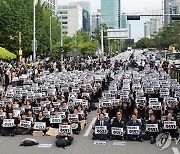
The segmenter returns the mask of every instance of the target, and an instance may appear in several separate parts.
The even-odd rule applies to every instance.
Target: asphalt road
[[[159,151],[156,145],[156,144],[151,145],[148,141],[138,142],[122,141],[126,143],[126,145],[113,145],[113,141],[107,140],[105,145],[94,145],[94,140],[90,139],[92,138],[92,130],[88,128],[91,123],[95,116],[96,118],[97,112],[95,111],[88,116],[88,124],[86,128],[79,134],[81,135],[77,135],[73,136],[75,137],[73,144],[71,146],[64,148],[66,149],[56,147],[55,142],[55,137],[46,136],[40,137],[35,137],[28,135],[22,136],[8,137],[4,137],[0,136],[0,154],[36,154],[36,153],[41,154],[47,154],[51,153],[52,154],[56,153],[71,154],[114,154],[116,153],[131,154],[133,153],[138,154],[179,154],[180,148],[180,140],[177,146],[174,141],[169,148],[162,151]],[[25,147],[19,146],[23,139],[28,138],[26,137],[35,139],[39,142],[39,146],[41,144],[52,144],[52,146],[50,147],[38,147],[38,145],[31,147]],[[90,132],[87,130],[91,130]],[[174,150],[173,152],[173,148],[174,146]]]

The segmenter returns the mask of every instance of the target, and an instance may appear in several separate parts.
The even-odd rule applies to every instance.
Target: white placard
[[[115,127],[111,127],[111,134],[114,135],[123,136],[123,128]]]
[[[69,125],[59,125],[59,133],[61,134],[65,134],[63,133],[67,134],[71,134],[71,126]]]
[[[59,123],[60,125],[61,121],[61,117],[59,116],[51,116],[50,119],[50,123]]]
[[[158,132],[158,124],[146,124],[146,131],[149,132]]]
[[[71,123],[74,122],[78,122],[78,114],[68,114],[68,119]]]
[[[3,119],[3,125],[1,126],[6,127],[13,127],[14,125],[14,119]]]
[[[164,129],[176,129],[176,121],[164,121]]]
[[[29,128],[31,125],[31,121],[24,120],[20,120],[20,127],[25,128]]]
[[[34,125],[33,129],[34,128],[36,130],[45,130],[46,128],[46,123],[44,122],[35,122]]]
[[[140,131],[139,126],[127,126],[127,134],[132,135],[139,135],[140,133]]]
[[[17,117],[15,118],[20,117],[20,112],[22,111],[18,110],[13,110],[13,117]]]
[[[107,134],[108,133],[107,126],[95,126],[95,134]]]

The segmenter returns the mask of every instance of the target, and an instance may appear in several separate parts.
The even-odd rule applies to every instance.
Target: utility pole
[[[103,35],[103,27],[101,25],[101,54],[102,60],[104,57],[104,48]]]
[[[33,60],[35,64],[36,58],[36,13],[35,10],[36,12],[35,7],[36,7],[35,0],[33,0]]]
[[[52,16],[50,16],[50,57],[52,57]]]

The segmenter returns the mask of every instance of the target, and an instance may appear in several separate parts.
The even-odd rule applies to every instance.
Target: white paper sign
[[[107,126],[95,126],[95,134],[107,134],[108,133],[107,128]]]
[[[3,127],[13,127],[14,125],[14,119],[4,119],[3,122]]]
[[[123,136],[123,128],[115,127],[111,127],[111,134],[114,135]]]
[[[140,133],[140,131],[139,126],[127,126],[127,134],[134,135],[139,135]]]

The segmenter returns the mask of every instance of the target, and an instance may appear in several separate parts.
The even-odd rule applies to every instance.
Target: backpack
[[[71,141],[68,139],[60,139],[55,141],[57,147],[60,147],[65,148],[67,146],[71,145]]]
[[[22,143],[21,142],[20,146],[31,146],[39,144],[38,143],[35,139],[27,138],[25,139],[24,139]]]

